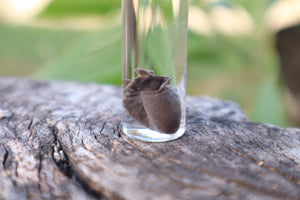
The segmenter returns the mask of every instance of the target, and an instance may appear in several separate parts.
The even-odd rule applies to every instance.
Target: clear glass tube
[[[187,55],[187,33],[188,11],[188,0],[122,0],[123,24],[123,106],[122,125],[124,133],[130,137],[145,141],[158,142],[173,140],[183,135],[185,131],[186,117],[186,77]]]

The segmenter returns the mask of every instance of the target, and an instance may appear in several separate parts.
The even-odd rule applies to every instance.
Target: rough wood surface
[[[222,101],[204,97],[187,97],[187,130],[185,135],[178,140],[164,143],[146,143],[129,139],[121,131],[120,117],[121,107],[120,88],[109,86],[60,82],[42,82],[29,80],[1,78],[0,86],[0,199],[166,199],[296,199],[300,199],[300,129],[284,129],[271,125],[250,123],[235,103]]]

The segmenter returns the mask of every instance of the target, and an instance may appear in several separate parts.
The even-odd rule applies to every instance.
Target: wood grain
[[[121,90],[117,87],[92,84],[85,84],[62,82],[43,82],[23,79],[1,78],[0,86],[0,199],[167,199],[300,199],[300,130],[295,128],[280,128],[273,125],[251,123],[245,116],[237,104],[204,97],[187,97],[187,130],[184,136],[175,141],[160,143],[148,143],[132,140],[124,135],[121,130]]]

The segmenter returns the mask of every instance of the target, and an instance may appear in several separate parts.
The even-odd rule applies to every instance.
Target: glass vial
[[[186,92],[187,43],[188,1],[189,0],[122,0],[123,25],[123,103],[122,124],[123,132],[129,137],[145,141],[154,142],[160,142],[173,140],[183,135],[185,131],[186,117],[186,101],[185,103]]]

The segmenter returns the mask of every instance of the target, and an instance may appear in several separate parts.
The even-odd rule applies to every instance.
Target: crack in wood
[[[55,163],[60,170],[68,177],[71,178],[73,175],[73,171],[69,162],[68,156],[66,155],[60,142],[57,137],[59,131],[56,125],[49,125],[49,129],[50,129],[52,133],[54,138],[52,150],[52,158]]]
[[[101,192],[97,191],[90,187],[90,185],[89,185],[87,180],[84,179],[79,176],[75,175],[75,177],[74,177],[77,181],[82,187],[87,194],[89,194],[94,197],[100,200],[105,200],[105,198]]]
[[[122,129],[120,125],[121,125],[121,121],[120,121],[117,123],[116,130],[114,130],[114,134],[116,131],[118,136],[120,139],[122,136],[121,131],[122,133]]]
[[[68,178],[77,180],[77,182],[81,185],[85,192],[93,197],[98,198],[96,199],[104,200],[102,193],[91,188],[86,181],[87,180],[82,179],[77,173],[72,166],[71,162],[70,162],[67,154],[64,150],[62,145],[58,138],[59,129],[55,126],[57,125],[51,125],[50,128],[51,129],[54,136],[54,143],[52,155],[52,159],[53,159],[56,165],[62,173],[66,175]],[[86,147],[84,143],[82,139],[82,144],[85,149]]]
[[[17,160],[15,163],[15,173],[16,177],[19,177],[18,169],[19,163]]]
[[[29,130],[31,130],[33,123],[33,117],[31,117],[27,128]]]
[[[103,122],[103,124],[99,132],[100,136],[102,134],[102,130],[103,131],[105,126],[107,122],[105,122],[107,121]]]
[[[9,152],[6,147],[2,146],[4,147],[4,151],[5,151],[3,159],[2,164],[5,170],[7,167],[7,163],[6,163],[8,159],[9,153]]]
[[[42,167],[43,156],[41,147],[41,143],[39,146],[38,162],[38,167],[37,165],[38,173],[38,181],[39,179],[38,184],[38,188],[40,193],[42,193],[41,186],[41,173],[42,169],[43,165]]]

